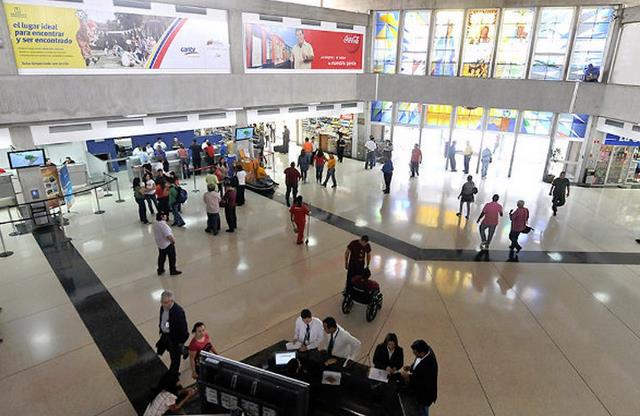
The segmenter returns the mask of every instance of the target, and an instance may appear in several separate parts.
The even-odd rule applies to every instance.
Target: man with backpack
[[[180,204],[186,203],[187,197],[187,192],[176,184],[171,182],[169,193],[169,204],[172,211],[174,218],[173,226],[183,227],[186,224],[182,218],[179,209]]]

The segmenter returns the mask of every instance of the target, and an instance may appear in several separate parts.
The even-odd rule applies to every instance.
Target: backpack
[[[178,186],[176,186],[178,193],[176,199],[177,202],[181,204],[183,204],[187,201],[188,197],[188,193],[185,189]]]

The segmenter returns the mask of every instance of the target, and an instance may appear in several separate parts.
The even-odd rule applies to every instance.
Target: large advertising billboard
[[[289,19],[282,22],[261,21],[250,14],[243,14],[245,53],[245,69],[248,73],[257,72],[363,72],[364,35],[365,27],[352,30],[327,28],[309,28],[308,25],[298,24]]]
[[[20,74],[84,74],[168,72],[173,73],[194,73],[203,72],[230,73],[230,63],[227,17],[225,11],[208,9],[204,15],[176,13],[173,6],[151,4],[149,9],[142,9],[112,6],[111,2],[84,4],[38,0],[14,0],[4,3],[4,7],[17,66]]]

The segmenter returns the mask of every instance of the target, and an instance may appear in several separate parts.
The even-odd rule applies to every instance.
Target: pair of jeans
[[[305,168],[301,167],[300,168],[301,174],[301,178],[306,184],[307,179],[308,167]]]
[[[463,159],[464,165],[464,173],[467,174],[469,173],[469,168],[470,162],[472,155],[464,155],[464,161]]]
[[[213,234],[217,234],[220,230],[220,217],[219,213],[207,213],[207,226],[206,231],[212,232]]]
[[[186,179],[190,176],[189,171],[189,160],[187,159],[180,159],[180,163],[182,174],[183,179]]]
[[[412,162],[414,161],[410,162],[411,173],[411,177],[419,176],[419,162]]]
[[[520,234],[520,231],[514,231],[512,230],[509,235],[509,240],[511,241],[510,250],[510,257],[514,256],[513,255],[513,251],[516,250],[521,251],[522,247],[518,242],[518,238]]]
[[[489,165],[490,162],[488,161],[483,160],[482,163],[481,173],[481,177],[483,178],[487,177],[487,173]]]
[[[171,209],[173,214],[174,220],[173,224],[180,226],[185,225],[185,223],[180,213],[180,203],[176,202],[171,206]]]
[[[317,166],[315,167],[316,175],[316,181],[317,183],[321,183],[322,182],[322,178],[324,167],[325,166]]]
[[[487,244],[488,245],[490,244],[494,235],[497,225],[490,225],[482,224],[479,226],[479,230],[482,242]],[[488,229],[488,236],[487,238],[486,231]]]
[[[344,152],[344,148],[338,147],[337,152],[338,161],[341,163],[343,162]]]
[[[200,175],[200,170],[199,170],[201,166],[201,158],[193,158],[192,162],[193,164],[193,171],[194,175]]]
[[[290,195],[293,194],[293,199],[295,200],[297,196],[298,192],[298,185],[297,183],[293,185],[286,184],[286,192],[285,197],[287,206],[289,207],[290,205]]]
[[[176,256],[175,245],[171,242],[166,248],[162,249],[159,248],[158,262],[158,266],[157,271],[160,272],[165,272],[164,266],[165,262],[168,256],[169,264],[169,269],[172,273],[176,271]]]
[[[449,158],[449,162],[450,170],[452,171],[456,171],[456,163],[455,154],[450,154],[448,158]]]
[[[373,151],[367,151],[366,156],[365,166],[365,170],[369,168],[372,169],[375,165],[375,152]]]
[[[240,206],[244,205],[245,201],[245,185],[238,185],[237,189],[236,204],[236,205]]]
[[[237,227],[236,207],[225,207],[225,218],[228,225],[228,229],[232,231],[234,231]]]
[[[136,199],[136,203],[138,204],[138,210],[139,218],[141,222],[148,222],[147,216],[146,213],[145,199]]]
[[[390,193],[390,186],[392,178],[393,173],[391,172],[389,173],[383,173],[384,178],[385,188],[384,193]]]
[[[334,187],[338,186],[337,185],[335,175],[335,168],[332,168],[328,169],[327,173],[323,186],[326,186],[330,178],[332,180],[333,186]]]

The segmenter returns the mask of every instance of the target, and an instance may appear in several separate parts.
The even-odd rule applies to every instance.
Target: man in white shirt
[[[364,145],[366,153],[365,166],[365,170],[369,169],[367,168],[373,169],[375,165],[375,152],[377,148],[377,145],[373,139],[373,136],[371,136]]]
[[[299,351],[305,351],[318,348],[324,337],[323,323],[318,318],[314,317],[309,309],[302,309],[300,316],[296,319],[295,326],[295,330],[293,342],[301,344]]]
[[[335,364],[337,362],[336,358],[342,358],[354,361],[357,359],[361,346],[361,342],[342,327],[338,325],[333,317],[328,317],[323,320],[323,326],[325,334],[320,349],[322,350],[326,350],[330,358],[325,363],[325,365]]]
[[[159,137],[155,143],[154,144],[153,148],[156,149],[159,145],[163,151],[165,151],[167,147],[166,143]]]
[[[302,29],[297,29],[295,33],[296,33],[297,42],[295,46],[291,49],[291,59],[293,62],[293,69],[311,69],[311,64],[314,58],[314,52],[312,47],[309,43],[305,41],[304,32]]]
[[[237,193],[236,198],[236,205],[241,206],[245,204],[245,194],[246,180],[247,172],[243,170],[242,165],[237,166],[236,177],[238,181]]]
[[[168,218],[168,214],[164,212],[159,212],[156,216],[156,221],[153,225],[153,230],[155,241],[159,251],[158,258],[158,263],[157,274],[161,275],[165,273],[164,266],[167,256],[169,260],[170,275],[180,275],[182,272],[176,269],[176,261],[175,240],[170,227],[167,223]]]

